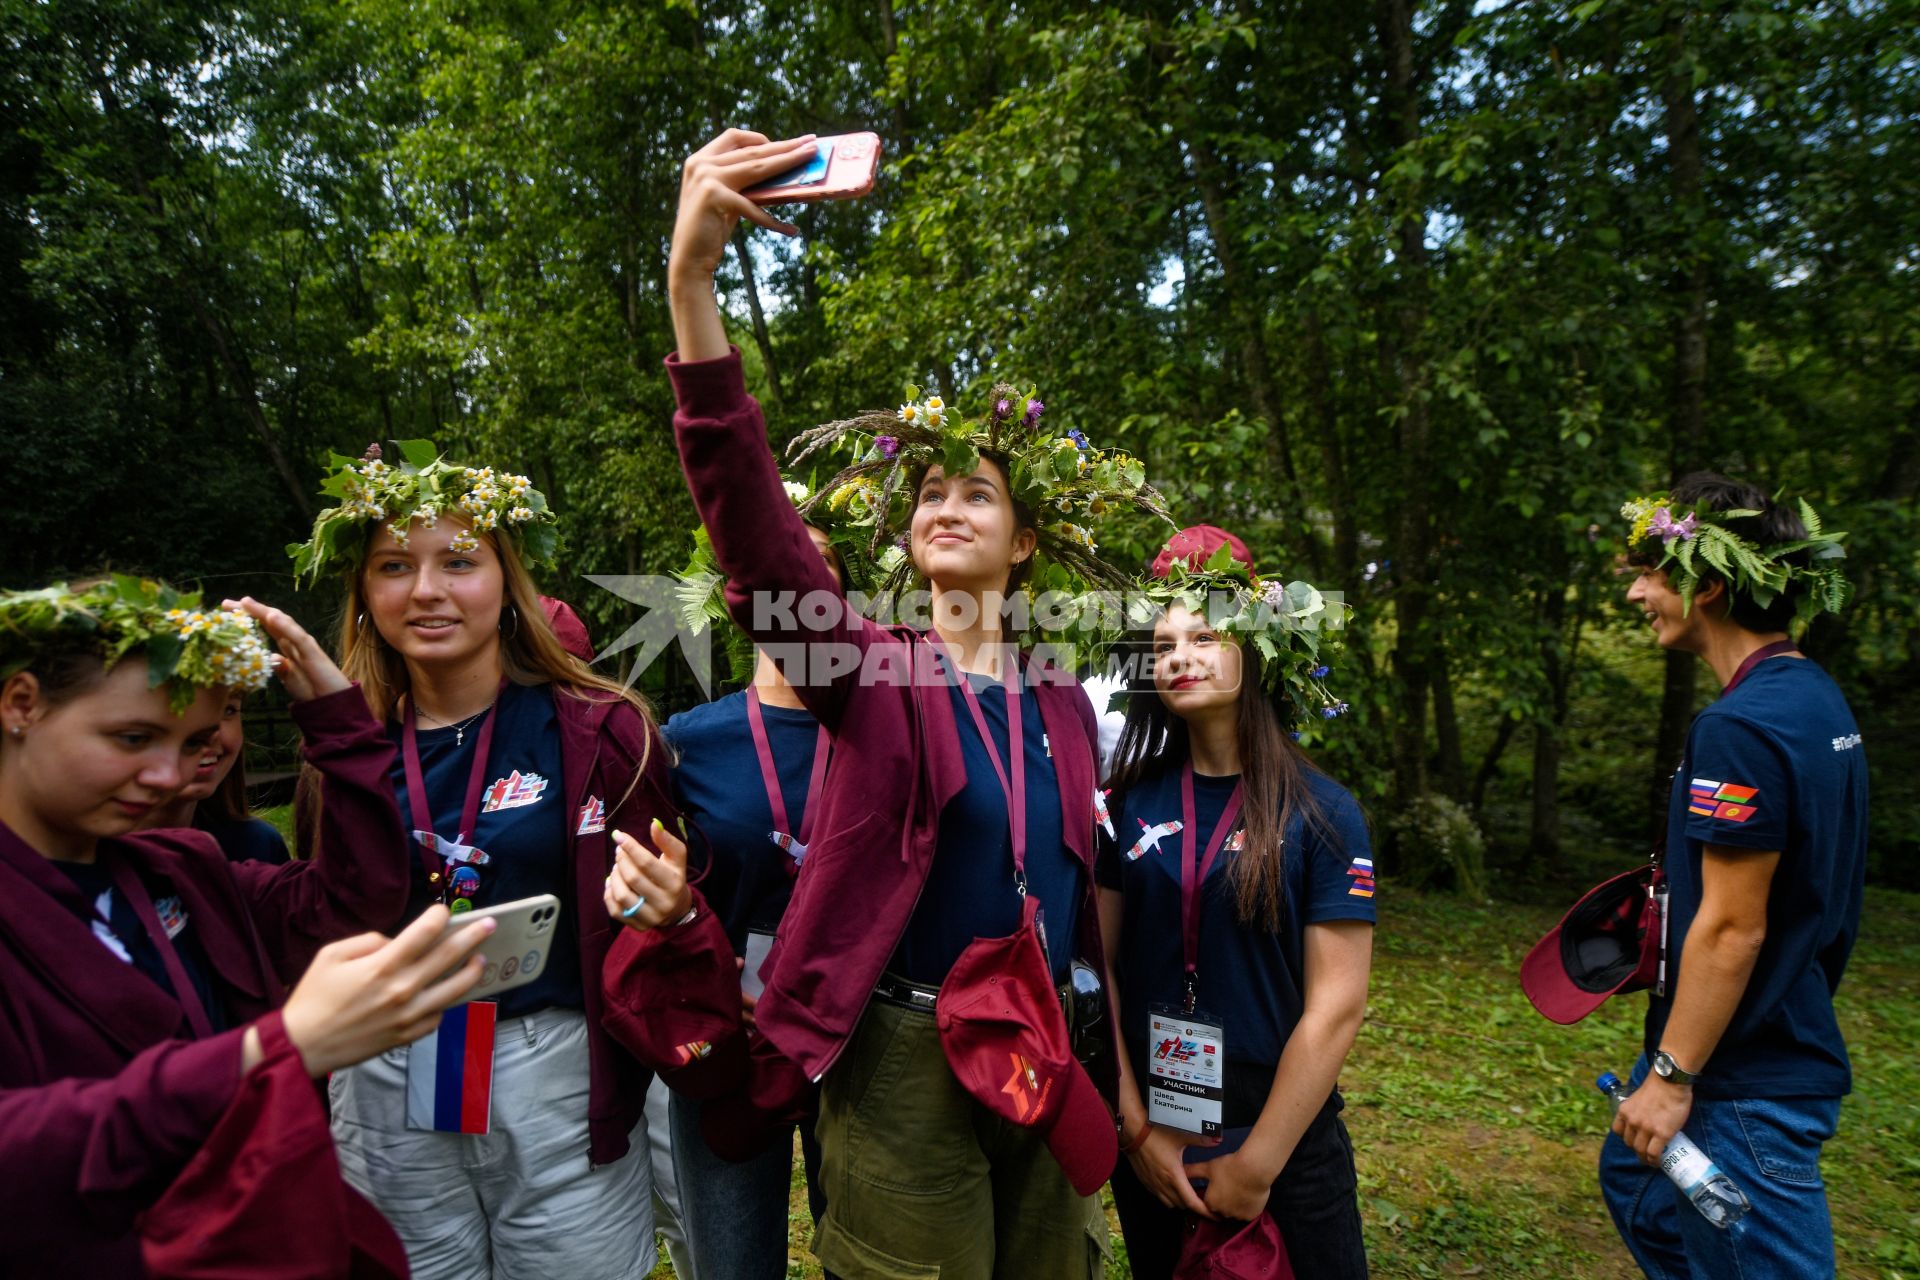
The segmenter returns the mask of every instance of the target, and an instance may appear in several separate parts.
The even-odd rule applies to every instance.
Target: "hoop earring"
[[[503,626],[502,631],[503,638],[510,639],[517,637],[519,630],[519,615],[516,606],[509,604],[507,608],[507,613],[511,618],[513,626],[511,631],[506,631]]]

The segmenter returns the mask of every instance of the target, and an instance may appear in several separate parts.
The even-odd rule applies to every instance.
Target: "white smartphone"
[[[447,926],[449,932],[488,918],[498,921],[494,934],[479,950],[485,962],[481,981],[456,1004],[474,1000],[487,1000],[536,980],[546,970],[561,908],[559,900],[552,894],[542,894],[486,908],[453,914]]]

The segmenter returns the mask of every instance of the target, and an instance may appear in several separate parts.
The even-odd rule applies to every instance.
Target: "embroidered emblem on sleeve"
[[[1348,896],[1371,898],[1375,896],[1376,886],[1373,860],[1368,857],[1356,857],[1351,862],[1346,874],[1351,878]]]

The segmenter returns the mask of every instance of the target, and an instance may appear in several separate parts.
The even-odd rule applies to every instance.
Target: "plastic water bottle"
[[[1676,1132],[1663,1151],[1661,1169],[1712,1225],[1726,1229],[1750,1212],[1750,1203],[1738,1186],[1704,1153],[1695,1146],[1683,1132]],[[1611,1101],[1615,1110],[1631,1094],[1625,1084],[1612,1072],[1605,1072],[1595,1084]]]

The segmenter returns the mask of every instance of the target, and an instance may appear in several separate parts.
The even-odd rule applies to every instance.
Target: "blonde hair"
[[[541,603],[539,590],[512,540],[489,533],[478,533],[496,553],[503,571],[503,607],[516,617],[499,636],[502,670],[507,679],[520,686],[553,684],[557,694],[588,702],[626,702],[646,725],[645,742],[627,793],[628,797],[646,771],[658,724],[650,702],[636,690],[595,672],[566,649],[558,638]],[[409,679],[403,656],[382,639],[367,610],[363,579],[368,556],[348,575],[346,597],[336,647],[340,669],[350,679],[358,682],[372,715],[383,724],[393,717],[401,695],[408,691]],[[310,800],[318,799],[318,777],[311,765],[305,765],[300,784]]]

